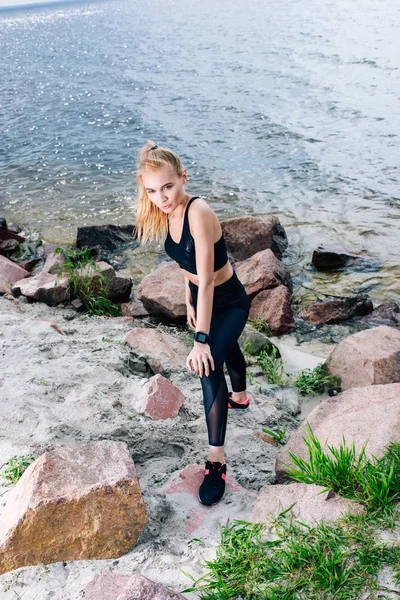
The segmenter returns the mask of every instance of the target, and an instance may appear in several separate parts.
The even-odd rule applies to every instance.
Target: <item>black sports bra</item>
[[[170,234],[168,225],[168,232],[164,244],[165,252],[174,260],[178,263],[180,268],[197,275],[195,251],[195,245],[193,237],[190,232],[189,226],[188,215],[189,205],[199,196],[194,196],[189,201],[185,211],[181,238],[178,243],[174,242]],[[223,267],[228,262],[228,256],[225,241],[222,233],[220,239],[214,243],[214,272]]]

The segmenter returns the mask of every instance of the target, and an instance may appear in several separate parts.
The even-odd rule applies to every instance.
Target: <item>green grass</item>
[[[262,428],[262,431],[266,433],[272,437],[277,443],[281,443],[282,444],[286,443],[287,427],[288,426],[286,426],[282,428],[278,426],[276,431],[270,430],[266,428]]]
[[[260,367],[269,383],[283,385],[285,385],[287,381],[287,375],[284,371],[284,366],[283,361],[280,357],[278,360],[277,355],[278,351],[276,347],[277,346],[273,346],[269,355],[265,350],[260,351],[257,357],[257,363]]]
[[[313,369],[305,369],[298,372],[294,381],[293,382],[293,386],[297,388],[302,395],[314,395],[317,393],[323,393],[326,387],[338,387],[340,383],[340,379],[336,376],[330,375],[328,372],[326,363],[322,363]]]
[[[344,440],[338,449],[329,447],[326,453],[310,428],[307,440],[309,462],[290,456],[296,467],[290,475],[298,481],[319,484],[353,498],[365,506],[365,514],[347,515],[336,521],[323,522],[311,526],[292,519],[289,507],[268,524],[236,521],[221,528],[221,540],[214,560],[204,561],[205,574],[197,580],[190,576],[193,584],[183,592],[195,591],[204,600],[362,600],[368,590],[368,600],[384,599],[388,590],[378,584],[377,575],[384,566],[391,566],[395,585],[400,585],[400,546],[398,542],[392,544],[380,542],[377,533],[381,527],[393,527],[399,519],[400,481],[400,444],[389,444],[382,459],[367,459],[364,445],[358,455],[353,444],[347,447]]]
[[[248,322],[255,330],[266,335],[271,335],[271,331],[269,326],[267,322],[262,319],[249,319]]]
[[[35,461],[35,457],[31,454],[15,456],[1,466],[0,475],[2,481],[2,485],[6,486],[15,484],[19,480],[23,473],[31,463]]]
[[[53,252],[63,255],[66,259],[64,265],[56,267],[58,276],[66,275],[68,282],[68,295],[69,299],[78,298],[82,303],[86,311],[91,315],[120,316],[120,308],[108,299],[110,279],[105,275],[100,273],[100,269],[91,255],[89,248],[79,249],[65,249],[58,247]],[[86,274],[81,274],[83,269],[87,270]]]

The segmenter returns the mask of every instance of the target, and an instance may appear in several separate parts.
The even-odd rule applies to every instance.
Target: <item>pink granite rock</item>
[[[276,257],[270,249],[259,252],[247,259],[239,263],[235,263],[233,266],[240,280],[243,284],[250,299],[263,290],[276,287],[281,284],[285,285],[291,289],[291,277],[285,266]]]
[[[262,291],[255,296],[252,301],[249,315],[251,319],[263,320],[268,324],[272,334],[278,336],[283,334],[292,332],[295,326],[291,304],[292,295],[289,289],[284,285],[278,285],[277,287]]]
[[[0,574],[24,566],[67,560],[97,559],[116,558],[127,552],[136,542],[147,521],[147,512],[142,497],[135,466],[125,443],[105,440],[78,446],[61,446],[43,454],[29,466],[7,497],[7,503],[0,520]]]
[[[288,245],[286,234],[278,219],[275,215],[255,215],[245,217],[237,217],[222,221],[221,225],[228,251],[231,254],[238,260],[243,260],[262,250],[271,249],[279,259]]]
[[[130,302],[121,304],[121,311],[124,316],[128,316],[136,318],[137,317],[142,317],[150,315],[146,309],[145,309],[142,302],[138,300],[131,300]]]
[[[384,454],[386,446],[392,442],[400,443],[400,382],[395,384],[379,385],[350,389],[334,397],[324,400],[311,411],[303,425],[305,428],[309,424],[325,449],[327,444],[338,447],[342,442],[343,435],[348,446],[353,442],[358,453],[361,449],[367,439],[366,455],[380,457]],[[287,478],[287,468],[284,463],[291,465],[290,452],[306,460],[309,460],[308,451],[303,438],[307,438],[307,431],[301,427],[292,434],[289,441],[280,451],[276,460],[275,469],[278,481],[283,483]]]
[[[140,574],[136,574],[131,577],[109,572],[102,572],[84,588],[84,600],[184,600],[182,595],[169,589],[158,583],[152,581]]]
[[[0,255],[0,280],[3,280],[7,286],[12,287],[17,281],[21,280],[26,277],[30,276],[30,273],[21,267],[4,256]]]
[[[186,310],[184,280],[181,269],[175,262],[165,261],[160,264],[153,272],[143,278],[139,287],[137,295],[146,309],[150,314],[167,318],[173,320],[186,319]]]
[[[46,258],[41,272],[50,273],[57,273],[59,269],[62,270],[66,260],[65,256],[61,253],[57,253],[53,250]]]
[[[332,492],[323,492],[324,487],[312,484],[294,483],[289,485],[272,485],[264,486],[259,492],[251,517],[251,521],[269,523],[271,518],[275,517],[281,512],[294,505],[290,511],[295,519],[313,526],[318,522],[323,521],[336,520],[349,512],[353,514],[359,514],[365,511],[363,506],[353,501],[341,497]]]
[[[132,348],[135,355],[146,363],[154,373],[159,373],[165,376],[173,371],[186,369],[186,358],[190,351],[179,339],[169,334],[160,332],[154,329],[148,328],[133,328],[127,336],[126,341]]]
[[[68,296],[68,283],[67,278],[58,276],[54,274],[44,272],[40,272],[38,275],[17,281],[12,288],[12,294],[17,297],[22,295],[36,301],[43,302],[51,306],[55,306],[67,300]]]
[[[185,400],[185,397],[181,390],[160,374],[157,374],[149,379],[144,389],[144,393],[142,399],[143,413],[155,420],[161,420],[176,417]]]
[[[342,389],[380,384],[400,382],[400,331],[385,325],[358,332],[345,338],[334,348],[327,361],[328,370],[332,374],[340,377]]]

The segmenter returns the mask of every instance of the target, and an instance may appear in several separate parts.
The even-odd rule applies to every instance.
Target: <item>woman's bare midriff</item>
[[[229,261],[222,267],[222,268],[214,272],[214,285],[215,287],[222,284],[226,281],[231,278],[233,274],[233,270],[232,266]],[[194,284],[197,286],[199,285],[199,280],[198,276],[183,269],[182,268],[182,273]]]

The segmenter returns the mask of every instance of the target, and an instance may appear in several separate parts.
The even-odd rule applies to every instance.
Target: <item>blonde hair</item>
[[[152,141],[148,141],[139,151],[137,161],[136,180],[138,188],[136,220],[136,233],[137,239],[144,243],[155,240],[162,241],[166,237],[168,229],[168,220],[167,215],[160,210],[149,198],[142,180],[142,174],[153,171],[160,167],[165,166],[171,167],[178,176],[181,176],[184,168],[177,154],[165,147],[158,146]]]

